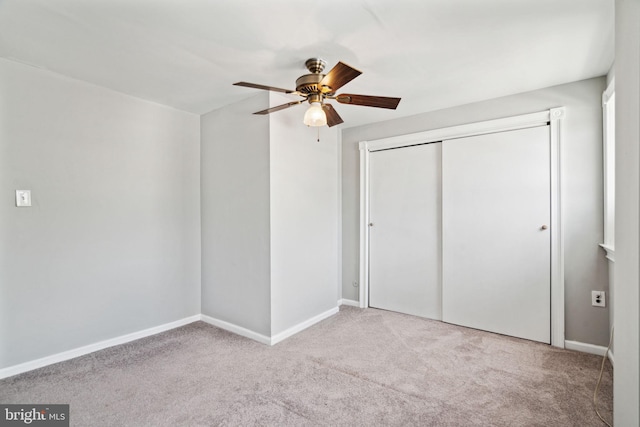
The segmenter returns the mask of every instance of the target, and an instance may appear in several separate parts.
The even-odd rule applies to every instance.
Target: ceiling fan
[[[330,103],[324,101],[333,99],[339,103],[391,109],[396,109],[401,99],[388,97],[348,94],[336,94],[337,90],[361,74],[362,72],[340,61],[326,74],[322,74],[327,62],[319,58],[311,58],[306,61],[305,65],[311,74],[306,74],[296,79],[296,90],[291,90],[245,82],[238,82],[233,85],[272,91],[301,96],[303,99],[253,113],[263,115],[273,113],[307,101],[311,104],[304,117],[304,123],[308,126],[322,126],[327,125],[331,127],[344,122]]]

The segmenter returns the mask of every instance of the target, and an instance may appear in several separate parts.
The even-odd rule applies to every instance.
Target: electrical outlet
[[[605,292],[603,291],[592,291],[592,306],[602,307],[606,307]]]

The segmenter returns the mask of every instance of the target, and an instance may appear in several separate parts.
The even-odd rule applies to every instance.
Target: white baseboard
[[[295,334],[325,319],[335,314],[339,311],[339,307],[335,307],[298,324],[276,335],[271,337],[270,344],[274,345]]]
[[[358,301],[347,299],[342,299],[338,301],[338,305],[344,305],[348,306],[359,307],[360,305]]]
[[[10,377],[22,373],[57,363],[81,356],[110,347],[122,344],[163,332],[197,321],[202,320],[199,314],[182,319],[140,331],[124,335],[92,344],[59,353],[34,360],[16,365],[0,369],[0,379]]]
[[[295,334],[335,314],[340,310],[336,307],[300,323],[274,336],[270,337],[231,323],[205,315],[201,316],[201,320],[209,324],[256,341],[268,345],[274,345]]]
[[[612,366],[613,368],[614,366],[614,356],[612,351],[610,349],[608,353],[608,358]]]
[[[124,335],[85,346],[52,355],[16,365],[0,369],[0,379],[6,378],[22,373],[71,359],[104,349],[150,336],[201,320],[209,324],[267,345],[273,345],[325,319],[338,312],[340,308],[336,307],[311,318],[280,333],[273,337],[269,337],[231,323],[201,314],[196,315],[140,331]]]
[[[254,340],[263,344],[271,345],[271,340],[269,337],[256,332],[234,324],[229,322],[214,318],[203,314],[201,316],[201,320],[207,323],[220,328],[241,336]]]
[[[578,351],[581,352],[598,355],[600,356],[604,356],[607,350],[607,347],[590,344],[575,341],[571,341],[565,340],[565,349]]]

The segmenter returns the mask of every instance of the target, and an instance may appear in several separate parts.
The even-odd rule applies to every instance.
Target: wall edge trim
[[[344,306],[360,307],[360,305],[359,301],[348,299],[343,298],[343,299],[338,300],[338,304],[339,306],[346,305]]]
[[[297,333],[302,331],[319,322],[339,312],[339,307],[337,306],[333,308],[308,319],[289,328],[284,331],[277,334],[271,337],[270,344],[274,345]]]
[[[207,315],[201,314],[201,320],[206,323],[219,328],[227,331],[253,340],[258,342],[262,344],[271,345],[271,339],[267,336],[254,331],[232,323],[225,321]]]
[[[565,340],[565,349],[577,351],[596,355],[600,356],[604,356],[607,351],[607,347],[592,344],[569,340]],[[611,352],[608,353],[611,360],[613,357]]]
[[[72,359],[98,351],[164,332],[201,320],[201,314],[195,315],[157,326],[90,344],[15,365],[0,369],[0,379],[6,378],[37,369]]]

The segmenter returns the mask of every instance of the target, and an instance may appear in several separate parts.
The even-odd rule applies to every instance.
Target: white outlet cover
[[[19,207],[30,207],[31,205],[31,197],[30,190],[16,190],[16,206]]]
[[[606,307],[605,291],[592,291],[592,306],[601,307]]]

